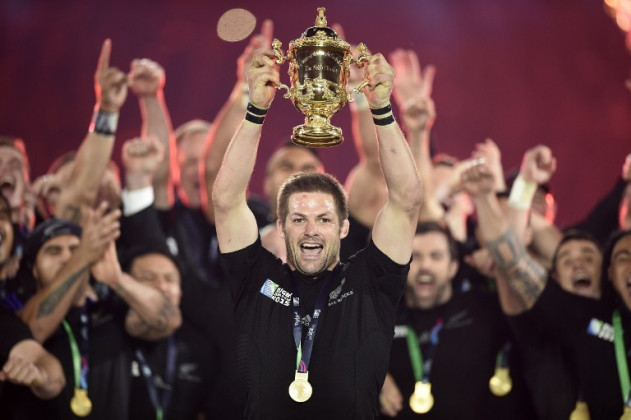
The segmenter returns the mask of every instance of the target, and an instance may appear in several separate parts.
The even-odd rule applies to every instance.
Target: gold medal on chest
[[[79,388],[75,388],[75,392],[70,404],[71,409],[74,414],[80,417],[84,417],[90,414],[92,409],[92,403],[87,394],[87,390]]]
[[[574,409],[570,415],[569,420],[590,420],[590,416],[587,404],[583,401],[578,400]]]
[[[496,396],[501,397],[506,395],[511,392],[512,386],[512,380],[510,377],[508,368],[498,367],[495,371],[494,375],[489,381],[489,387],[492,393]]]
[[[308,381],[308,372],[304,372],[304,373],[296,371],[294,381],[290,384],[289,389],[289,394],[292,399],[293,400],[300,403],[307,401],[312,396],[313,390],[311,385]]]
[[[434,399],[431,393],[431,384],[419,381],[415,383],[415,388],[414,392],[410,398],[409,403],[411,408],[415,413],[422,414],[429,412],[432,408],[434,403]]]

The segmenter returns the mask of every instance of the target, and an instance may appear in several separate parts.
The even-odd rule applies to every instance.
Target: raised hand
[[[155,96],[163,90],[166,79],[164,69],[157,62],[144,58],[142,59],[135,59],[131,62],[130,71],[128,75],[129,85],[133,93],[138,97],[149,96]]]
[[[488,138],[482,143],[477,143],[472,155],[475,159],[484,159],[495,177],[497,191],[505,190],[506,189],[501,158],[501,151],[495,142],[492,139]]]
[[[116,290],[122,276],[122,272],[117,255],[114,240],[110,240],[107,244],[104,252],[101,257],[91,268],[91,272],[94,278],[99,282],[114,288]]]
[[[135,138],[128,140],[123,144],[122,151],[122,160],[126,173],[136,173],[146,175],[152,175],[164,158],[165,152],[164,146],[156,136],[148,136]]]
[[[435,105],[431,96],[436,68],[430,64],[422,69],[415,51],[410,50],[396,49],[389,57],[396,74],[394,86],[394,98],[402,114],[403,121],[408,130],[431,129],[436,117]]]
[[[493,174],[491,170],[485,161],[481,159],[477,159],[470,162],[461,174],[461,184],[463,189],[473,197],[486,195],[494,193],[494,186],[495,182]]]
[[[89,263],[94,263],[101,258],[108,245],[120,235],[120,226],[119,219],[122,213],[117,209],[106,214],[108,206],[107,202],[102,202],[96,210],[88,209],[84,210],[84,216],[82,222],[82,226],[83,230],[80,243],[80,247],[85,254],[83,255]]]
[[[237,60],[237,80],[243,83],[247,82],[247,72],[251,65],[252,60],[257,50],[264,49],[271,49],[273,34],[273,21],[268,19],[261,24],[260,33],[252,37],[248,45]]]
[[[274,98],[276,92],[276,88],[280,83],[280,77],[278,68],[272,58],[273,54],[271,50],[263,49],[259,49],[255,54],[250,65],[247,78],[249,88],[250,102],[256,106],[263,109],[269,108]]]
[[[111,43],[111,39],[106,39],[103,44],[94,78],[96,100],[98,108],[105,112],[113,113],[118,112],[127,97],[128,83],[127,75],[115,67],[110,67]]]
[[[369,83],[364,88],[364,92],[371,108],[380,108],[385,106],[390,100],[394,83],[395,75],[394,69],[390,65],[381,53],[378,53],[370,56],[368,63],[365,69],[365,80]]]
[[[520,170],[520,175],[527,181],[535,182],[540,185],[548,182],[556,169],[556,158],[554,157],[550,148],[543,145],[539,145],[529,150],[524,154]]]

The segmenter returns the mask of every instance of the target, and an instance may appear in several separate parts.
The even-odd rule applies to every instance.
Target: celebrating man
[[[388,200],[374,223],[371,243],[347,263],[340,264],[339,254],[340,240],[348,234],[348,214],[345,192],[332,176],[311,172],[297,174],[288,179],[279,192],[277,227],[286,244],[287,264],[283,264],[270,253],[262,248],[254,216],[246,204],[246,189],[253,170],[263,121],[279,83],[279,73],[268,51],[255,54],[248,76],[250,102],[245,118],[237,130],[226,153],[213,190],[217,234],[226,276],[230,282],[235,308],[237,335],[237,356],[247,391],[246,417],[251,419],[340,418],[374,418],[377,413],[377,398],[386,373],[394,320],[394,310],[402,294],[411,255],[411,245],[422,197],[420,180],[406,141],[392,116],[389,101],[395,74],[381,54],[372,55],[365,72],[367,84],[365,93],[373,113],[379,146],[380,160],[388,187]]]

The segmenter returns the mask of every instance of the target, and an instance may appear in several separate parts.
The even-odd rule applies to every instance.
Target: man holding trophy
[[[402,295],[411,256],[412,243],[422,197],[421,182],[407,143],[393,116],[389,102],[395,74],[381,53],[366,59],[364,92],[372,110],[379,146],[380,161],[388,188],[388,199],[375,222],[370,243],[347,262],[339,263],[340,240],[348,234],[348,214],[345,192],[337,180],[326,174],[303,172],[290,177],[279,191],[277,228],[287,247],[287,264],[283,263],[262,247],[255,219],[246,202],[246,190],[253,171],[263,122],[280,84],[280,76],[272,51],[262,50],[255,55],[248,73],[250,98],[245,119],[238,128],[227,150],[213,188],[216,225],[222,264],[229,282],[235,307],[239,375],[247,392],[246,419],[342,418],[373,419],[378,415],[377,400],[386,372],[394,322],[394,311]],[[313,36],[338,36],[331,30],[317,33],[324,25],[308,29]]]

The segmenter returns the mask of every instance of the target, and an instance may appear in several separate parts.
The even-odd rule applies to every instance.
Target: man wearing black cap
[[[91,413],[89,418],[128,419],[131,353],[125,331],[131,336],[144,336],[149,329],[154,337],[167,337],[178,327],[181,321],[179,310],[160,291],[142,284],[120,270],[113,241],[119,235],[118,210],[105,214],[107,206],[103,203],[96,212],[89,211],[84,230],[70,222],[51,219],[38,226],[26,244],[24,263],[26,269],[23,274],[35,278],[37,292],[26,304],[21,316],[29,326],[35,338],[60,360],[68,381],[61,395],[43,405],[48,418],[72,418],[76,415]],[[93,286],[89,281],[90,272],[97,281]]]

